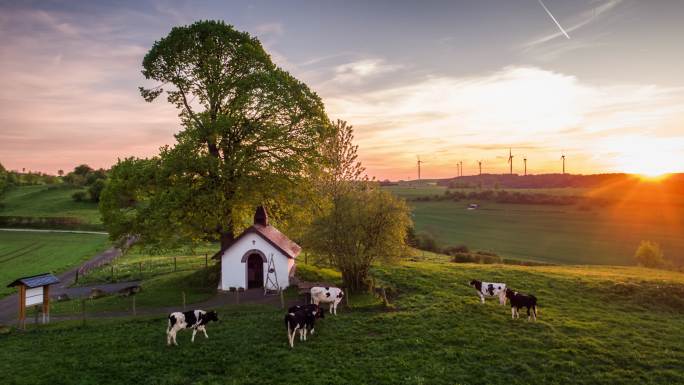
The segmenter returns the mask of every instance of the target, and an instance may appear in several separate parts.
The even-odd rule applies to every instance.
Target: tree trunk
[[[357,293],[366,291],[367,270],[359,269],[351,269],[342,271],[343,285],[348,288],[352,292]]]
[[[221,249],[222,250],[224,250],[228,248],[233,242],[235,238],[233,233],[232,230],[228,230],[220,233]]]

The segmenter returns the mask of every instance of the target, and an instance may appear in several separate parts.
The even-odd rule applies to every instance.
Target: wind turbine
[[[417,155],[417,161],[418,179],[420,182],[421,178],[421,163],[425,163],[421,161],[419,155]]]
[[[566,157],[563,153],[561,157],[562,163],[562,174],[565,174],[565,161]]]
[[[481,177],[482,173],[482,161],[480,161],[482,160],[478,161],[479,169],[479,174]]]
[[[463,163],[462,161],[458,162],[460,163],[460,176],[463,176]]]
[[[527,173],[527,160],[526,155],[523,160],[524,160],[524,174],[526,177]]]
[[[510,165],[510,174],[512,175],[513,160],[514,156],[512,154],[512,150],[513,149],[509,148],[509,153],[508,162]]]

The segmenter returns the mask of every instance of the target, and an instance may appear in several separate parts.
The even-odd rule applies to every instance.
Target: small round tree
[[[664,263],[663,253],[661,247],[657,243],[649,241],[642,241],[637,249],[634,257],[636,262],[640,265],[645,267],[652,268],[656,268],[662,266]]]

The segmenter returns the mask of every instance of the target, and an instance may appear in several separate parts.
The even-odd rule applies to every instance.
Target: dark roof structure
[[[29,288],[34,288],[47,285],[55,284],[60,282],[57,277],[50,273],[44,273],[38,275],[20,278],[11,283],[6,287],[11,287],[21,285],[23,285]]]
[[[268,224],[268,216],[264,207],[259,205],[254,216],[254,224],[248,228],[234,240],[231,244],[217,252],[212,258],[216,259],[220,257],[224,251],[230,248],[246,235],[252,233],[258,234],[278,250],[288,257],[294,259],[298,256],[302,248],[274,227]]]

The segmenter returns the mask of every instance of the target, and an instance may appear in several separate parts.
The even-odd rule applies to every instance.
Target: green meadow
[[[317,324],[316,333],[305,342],[296,341],[294,351],[288,348],[282,310],[271,306],[237,305],[219,309],[220,323],[208,325],[209,340],[200,335],[192,345],[189,331],[179,333],[179,347],[165,346],[165,316],[105,320],[71,321],[0,335],[4,358],[0,363],[5,382],[20,384],[54,382],[92,384],[124,383],[155,384],[271,384],[294,383],[338,384],[519,384],[544,383],[627,384],[671,384],[684,382],[684,317],[684,274],[627,267],[523,267],[499,265],[453,264],[438,256],[427,261],[415,259],[373,269],[375,279],[392,290],[388,307],[370,295],[350,296],[350,307],[340,308],[338,317],[328,316]],[[512,287],[539,297],[539,321],[510,320],[510,308],[489,300],[483,306],[467,283],[472,278],[506,282]],[[306,268],[306,274],[316,274],[315,269]]]
[[[85,261],[106,248],[108,243],[107,235],[93,234],[52,233],[4,231],[0,230],[0,296],[6,295],[15,292],[15,289],[5,287],[16,278],[48,272],[60,273]]]
[[[31,185],[14,187],[7,192],[0,202],[0,216],[45,217],[72,217],[77,218],[88,224],[102,224],[97,203],[89,202],[77,202],[72,199],[72,195],[76,192],[85,190],[61,185]]]
[[[665,198],[675,204],[655,200],[660,196],[654,196],[650,204],[645,197],[625,203],[618,202],[606,205],[595,205],[583,203],[571,205],[502,204],[489,201],[422,201],[410,200],[416,232],[431,233],[442,247],[452,245],[467,245],[470,249],[491,251],[505,257],[551,263],[570,264],[631,265],[636,248],[643,239],[657,242],[661,245],[667,257],[684,258],[684,207],[681,196],[673,194]],[[407,199],[444,194],[445,189],[435,186],[425,186],[416,188],[391,186],[386,188]],[[577,188],[560,188],[556,189],[507,189],[510,192],[581,196],[591,194],[590,190]],[[467,210],[468,203],[480,203],[480,209]],[[618,191],[609,191],[611,198],[619,199]]]

